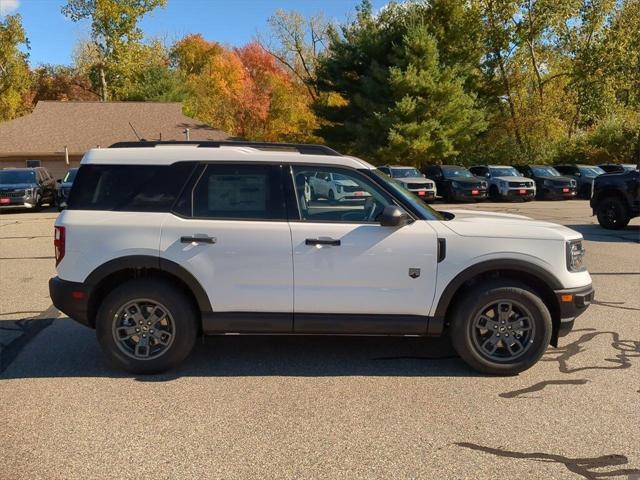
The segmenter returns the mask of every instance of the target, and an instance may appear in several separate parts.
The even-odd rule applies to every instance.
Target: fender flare
[[[95,289],[100,282],[108,276],[121,270],[134,269],[154,269],[162,271],[172,275],[180,279],[190,290],[193,294],[195,298],[199,308],[202,313],[212,313],[212,308],[211,303],[205,290],[195,277],[187,270],[178,264],[170,260],[150,255],[128,255],[130,256],[119,257],[111,260],[94,269],[87,277],[84,282],[91,290]]]
[[[440,319],[444,327],[444,319],[449,306],[454,295],[463,284],[475,276],[493,271],[513,270],[523,272],[533,276],[537,278],[546,284],[553,290],[558,290],[563,288],[562,284],[555,275],[542,267],[532,263],[516,259],[494,259],[480,262],[469,267],[457,274],[448,284],[440,296],[434,316],[436,319]]]

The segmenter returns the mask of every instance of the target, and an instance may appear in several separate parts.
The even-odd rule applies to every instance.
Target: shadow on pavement
[[[262,335],[258,336],[210,336],[199,340],[190,357],[178,368],[165,374],[137,377],[138,381],[159,382],[193,376],[211,377],[244,376],[418,376],[479,376],[460,361],[447,340],[403,337],[277,336]],[[66,318],[54,320],[53,326],[23,347],[19,354],[0,376],[3,379],[65,377],[131,377],[131,375],[109,367],[95,337],[95,332]]]
[[[574,225],[568,224],[566,226],[582,234],[585,240],[599,242],[640,243],[640,225],[628,225],[625,229],[617,230],[608,230],[603,228],[599,225],[593,224],[578,224]]]
[[[569,471],[589,480],[604,478],[625,477],[631,479],[636,479],[640,478],[640,469],[632,468],[619,468],[612,470],[601,470],[603,469],[622,466],[628,464],[628,457],[618,454],[610,454],[597,457],[573,458],[555,454],[534,452],[536,453],[526,453],[482,446],[471,443],[460,442],[455,445],[505,458],[528,459],[535,461],[547,463],[556,463],[565,466]]]

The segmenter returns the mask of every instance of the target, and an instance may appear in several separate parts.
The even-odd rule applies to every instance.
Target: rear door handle
[[[215,237],[205,236],[181,236],[180,238],[180,242],[183,243],[198,243],[215,244],[217,240]]]
[[[334,239],[329,238],[325,239],[306,239],[305,242],[306,245],[314,245],[314,246],[318,245],[339,246],[341,245],[341,241],[338,239]]]

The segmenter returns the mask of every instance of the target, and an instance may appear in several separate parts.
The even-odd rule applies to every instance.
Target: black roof
[[[297,151],[302,154],[340,156],[342,155],[326,145],[285,143],[258,142],[248,141],[138,141],[136,142],[118,142],[113,144],[108,148],[137,148],[154,147],[160,145],[194,145],[200,148],[219,148],[223,146],[228,146],[249,147],[267,151]]]

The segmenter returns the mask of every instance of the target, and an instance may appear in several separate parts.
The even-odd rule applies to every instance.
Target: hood
[[[449,180],[454,181],[460,183],[473,184],[477,184],[488,181],[483,178],[479,177],[451,177],[446,180]]]
[[[544,221],[534,220],[528,217],[520,215],[470,210],[446,210],[456,217],[451,220],[442,223],[456,233],[462,236],[473,237],[490,237],[513,238],[570,240],[583,238],[581,234],[564,226]]]
[[[512,182],[532,182],[533,184],[533,180],[527,177],[521,176],[499,176],[495,177],[491,177],[493,178],[501,181]]]
[[[569,185],[572,183],[576,184],[576,180],[572,178],[564,176],[559,176],[557,177],[539,177],[541,181],[542,180],[547,180],[551,182],[556,185]]]
[[[28,189],[36,187],[36,184],[32,183],[24,183],[4,184],[0,183],[0,191],[6,191],[22,189]]]
[[[433,183],[432,181],[423,177],[394,177],[394,180],[404,183],[424,184],[428,184]]]
[[[346,179],[344,180],[334,180],[334,182],[336,185],[345,186],[358,186],[358,185],[355,181]]]

